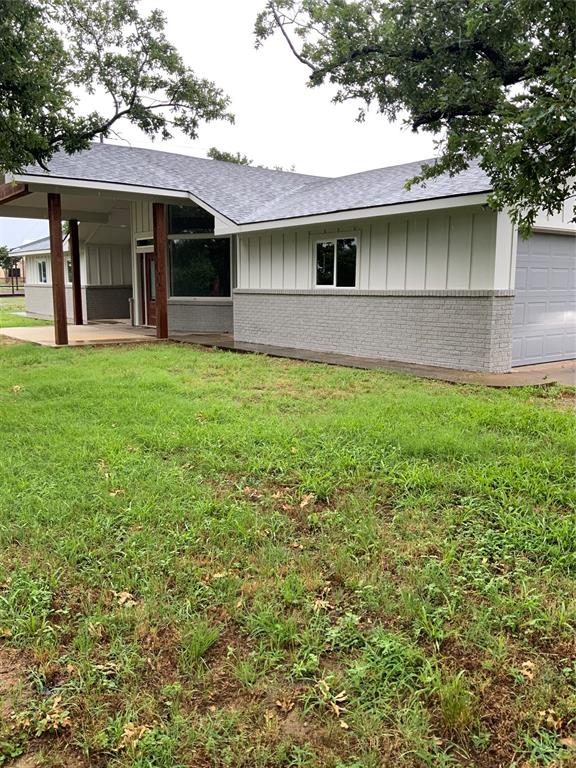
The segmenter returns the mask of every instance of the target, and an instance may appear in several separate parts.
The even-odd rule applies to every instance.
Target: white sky
[[[231,98],[231,109],[237,118],[234,125],[217,122],[201,126],[199,138],[194,142],[181,135],[168,142],[152,141],[127,123],[117,127],[124,143],[139,147],[150,147],[203,157],[211,146],[230,151],[239,151],[261,165],[294,167],[297,172],[334,176],[431,157],[434,153],[432,138],[425,134],[414,134],[400,123],[391,124],[381,115],[370,113],[364,123],[357,123],[358,105],[352,103],[334,104],[330,100],[335,90],[328,86],[311,89],[307,87],[307,69],[293,57],[284,41],[277,35],[256,51],[254,47],[253,26],[257,12],[263,7],[265,0],[141,0],[142,11],[160,7],[167,17],[167,36],[198,75],[214,80]],[[44,236],[47,232],[47,223],[0,218],[0,244],[14,245]]]

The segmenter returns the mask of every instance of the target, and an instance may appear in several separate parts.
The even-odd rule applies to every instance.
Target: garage
[[[512,338],[512,365],[517,366],[576,358],[576,236],[546,233],[536,233],[528,241],[519,238],[518,242]]]

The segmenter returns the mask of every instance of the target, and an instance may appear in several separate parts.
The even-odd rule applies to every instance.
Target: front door
[[[156,295],[155,272],[155,253],[147,253],[143,254],[144,288],[144,312],[145,316],[144,321],[144,325],[152,326],[156,326]]]

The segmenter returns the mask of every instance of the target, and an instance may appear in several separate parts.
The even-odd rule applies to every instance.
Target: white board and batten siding
[[[130,245],[89,244],[85,245],[86,275],[86,284],[92,286],[127,286],[132,284],[132,269]]]
[[[127,286],[132,284],[132,278],[130,249],[129,245],[102,245],[90,244],[81,245],[80,255],[81,281],[81,286]],[[26,257],[28,276],[27,285],[52,285],[52,276],[50,252],[40,255]],[[39,271],[38,264],[41,260],[46,263],[47,283],[39,283]],[[65,283],[69,284],[67,267],[65,269]],[[65,261],[71,259],[67,250],[64,255]]]
[[[432,290],[477,290],[510,289],[514,258],[512,232],[505,231],[505,221],[492,211],[477,207],[448,212],[383,217],[350,222],[340,222],[337,227],[326,226],[302,227],[239,236],[238,288],[243,289],[305,290],[314,288],[315,243],[323,237],[356,237],[358,242],[356,289],[381,291]]]
[[[548,233],[567,234],[576,235],[576,225],[573,220],[576,209],[576,197],[570,197],[563,203],[562,210],[552,215],[541,212],[537,215],[535,223],[535,231],[540,232],[544,231]]]
[[[131,211],[132,232],[134,236],[141,237],[152,237],[153,232],[152,201],[148,200],[139,200],[132,202]]]

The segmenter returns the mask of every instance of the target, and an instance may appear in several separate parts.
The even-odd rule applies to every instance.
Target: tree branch
[[[298,51],[292,42],[291,38],[286,31],[278,13],[273,3],[270,6],[276,23],[280,29],[294,56],[302,63],[311,69],[315,72],[316,70],[315,66],[300,53]]]

